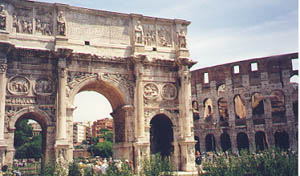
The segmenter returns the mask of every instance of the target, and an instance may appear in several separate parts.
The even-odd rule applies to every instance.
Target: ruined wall
[[[196,138],[200,140],[200,148],[201,152],[211,150],[222,151],[228,147],[234,151],[242,148],[248,148],[253,151],[268,147],[278,146],[297,150],[298,114],[298,84],[289,82],[291,77],[298,74],[298,68],[293,68],[292,63],[292,59],[298,59],[298,53],[287,54],[254,59],[215,66],[192,71],[192,93],[193,105],[198,104],[198,107],[194,106],[194,126]],[[209,116],[207,116],[207,100],[211,100],[212,104]],[[282,142],[279,141],[286,137],[288,141]],[[221,137],[228,134],[229,138]],[[247,147],[247,139],[249,144]]]

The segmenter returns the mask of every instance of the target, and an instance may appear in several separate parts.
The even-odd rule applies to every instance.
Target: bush
[[[298,157],[296,153],[288,152],[283,152],[278,149],[269,149],[271,150],[266,150],[260,153],[250,153],[247,151],[241,151],[240,156],[229,154],[227,157],[224,153],[218,156],[214,154],[210,159],[206,158],[203,163],[203,168],[207,171],[207,175],[216,176],[246,176],[292,176],[297,175],[298,167]]]
[[[157,155],[151,155],[149,159],[144,161],[141,174],[145,176],[169,176],[173,175],[173,168],[167,157],[164,157],[164,158],[159,154],[155,154]]]

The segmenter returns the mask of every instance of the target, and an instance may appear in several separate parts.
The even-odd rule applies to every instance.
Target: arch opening
[[[237,139],[237,147],[239,151],[243,149],[249,150],[249,141],[248,137],[246,133],[240,132],[239,134],[238,132]]]
[[[255,137],[256,150],[258,151],[262,151],[268,148],[268,144],[266,138],[265,133],[261,131],[257,131],[259,132],[256,132]]]
[[[172,127],[173,127],[171,120],[165,115],[164,114],[161,114],[154,116],[150,122],[150,127],[151,125],[150,132],[150,148],[151,154],[153,154],[160,153],[162,157],[170,156],[173,151],[173,145],[172,147],[173,137],[173,131]]]
[[[226,132],[224,133],[220,136],[221,145],[223,152],[230,150],[231,152],[231,142],[230,137]]]
[[[196,140],[195,149],[195,154],[198,152],[200,152],[200,140],[198,136],[194,136],[195,142]]]
[[[206,149],[207,152],[212,151],[216,151],[216,149],[215,138],[213,134],[208,134],[205,139]]]
[[[47,119],[41,115],[35,112],[28,112],[23,114],[17,119],[15,123],[14,138],[13,144],[15,149],[13,164],[16,166],[23,163],[21,161],[27,160],[27,162],[35,162],[43,168],[45,161],[46,157],[47,145]]]
[[[288,133],[287,133],[284,131],[278,131],[274,134],[275,142],[275,146],[278,147],[283,150],[288,150],[290,146],[289,141],[289,137]]]

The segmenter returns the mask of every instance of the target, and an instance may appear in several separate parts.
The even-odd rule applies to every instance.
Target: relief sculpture
[[[53,84],[51,80],[44,78],[40,78],[42,79],[38,79],[36,82],[35,87],[34,89],[36,94],[45,95],[49,95],[53,93],[54,89]]]
[[[135,43],[138,44],[143,44],[143,34],[144,36],[143,32],[143,28],[140,21],[138,21],[136,26],[135,27]]]
[[[172,100],[176,98],[177,94],[177,90],[175,86],[172,84],[165,84],[162,89],[162,92],[161,93],[163,98],[168,100]]]
[[[171,47],[172,46],[171,31],[171,27],[169,26],[160,26],[158,30],[159,44],[159,46],[167,47]]]
[[[0,30],[6,30],[6,11],[4,10],[4,6],[2,5],[0,5]]]
[[[23,95],[28,94],[30,85],[29,81],[25,78],[20,76],[17,76],[13,78],[9,81],[8,86],[8,91],[12,94],[19,95]]]
[[[151,46],[156,45],[156,33],[155,26],[150,24],[145,24],[144,26],[143,24],[144,34],[144,44],[148,46]]]
[[[32,10],[30,9],[15,9],[15,11],[13,15],[13,27],[15,31],[15,32],[19,33],[32,34],[33,30],[32,14]]]
[[[36,16],[36,20],[35,18],[36,23],[36,27],[35,27],[37,35],[38,34],[39,34],[51,36],[53,34],[52,30],[53,26],[52,23],[53,13],[50,11],[48,11],[44,8],[39,8],[41,9],[37,9]]]
[[[58,35],[65,36],[66,34],[66,21],[64,15],[62,11],[60,11],[57,17],[57,31]]]
[[[144,97],[148,99],[154,99],[158,97],[158,87],[153,83],[149,83],[145,85],[144,88]]]

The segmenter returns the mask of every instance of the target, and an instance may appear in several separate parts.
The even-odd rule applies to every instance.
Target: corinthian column
[[[5,64],[1,64],[0,67],[0,147],[4,145],[4,135],[5,113],[5,105],[6,87],[6,75],[7,65]]]
[[[136,95],[135,98],[137,118],[137,137],[140,139],[144,137],[145,133],[144,114],[144,106],[143,87],[143,67],[141,63],[137,63],[135,68],[136,78],[136,92],[135,90]]]
[[[60,141],[67,140],[66,125],[66,91],[67,77],[67,73],[66,68],[59,68],[59,81],[57,103],[58,107],[57,118],[56,140]]]

